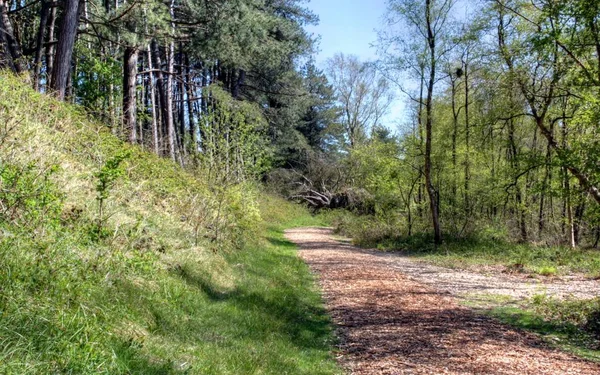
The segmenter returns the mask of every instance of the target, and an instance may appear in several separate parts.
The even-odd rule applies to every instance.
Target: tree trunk
[[[457,146],[458,126],[460,111],[457,107],[456,101],[457,89],[457,85],[456,78],[451,76],[451,99],[453,120],[452,137],[452,169],[453,177],[451,189],[452,195],[452,199],[451,206],[452,212],[455,212],[455,207],[457,199],[457,183],[458,179],[457,160]]]
[[[7,0],[0,0],[0,33],[3,33],[2,42],[5,43],[5,58],[10,58],[10,60],[7,59],[8,65],[18,74],[27,74],[27,69],[26,62],[23,55],[19,41],[15,37],[13,25],[8,15],[10,5]]]
[[[464,177],[464,191],[465,217],[469,220],[471,213],[470,190],[470,121],[469,102],[470,98],[469,77],[468,51],[467,53],[466,59],[463,63],[464,67],[465,101],[464,107],[465,111],[465,142],[466,150],[465,154]]]
[[[161,153],[164,153],[166,148],[164,145],[168,143],[168,131],[167,116],[168,116],[166,87],[162,66],[162,62],[158,45],[155,39],[152,43],[152,51],[154,62],[156,63],[155,67],[157,70],[157,83],[160,113],[161,121],[159,122],[160,126],[159,133],[160,144],[164,146],[161,149]]]
[[[67,88],[68,81],[71,69],[71,65],[73,53],[77,32],[79,22],[80,0],[64,0],[64,8],[56,52],[52,77],[50,84],[51,89],[59,100],[64,100]]]
[[[192,73],[189,56],[186,52],[185,57],[186,72],[185,76],[186,94],[187,98],[186,102],[187,106],[187,110],[189,121],[189,130],[192,146],[193,148],[191,152],[196,153],[198,148],[197,124],[195,120],[193,102],[193,91],[194,93]]]
[[[153,69],[152,54],[150,45],[148,45],[147,58],[148,62],[149,76],[150,106],[152,126],[152,131],[153,149],[156,155],[159,155],[159,144],[158,127],[156,105],[156,94],[154,78]]]
[[[433,104],[433,95],[435,82],[436,68],[436,39],[433,31],[431,17],[431,0],[426,0],[426,10],[427,38],[430,55],[430,68],[429,80],[427,88],[426,111],[427,118],[426,118],[425,163],[425,170],[426,188],[429,196],[432,221],[434,232],[434,241],[437,246],[442,243],[442,238],[436,192],[433,185],[432,178],[432,167],[431,158],[432,146]]]
[[[565,176],[566,206],[566,210],[568,222],[569,232],[569,244],[572,249],[576,248],[576,243],[574,223],[572,209],[570,188],[570,184],[567,171],[565,170],[564,174]]]
[[[246,73],[245,70],[240,69],[236,80],[233,86],[232,92],[232,96],[235,98],[239,98],[240,94],[241,88],[244,85],[246,77]]]
[[[545,225],[545,198],[548,188],[548,181],[551,180],[551,164],[552,158],[551,151],[550,147],[547,147],[546,160],[546,165],[544,177],[542,185],[542,190],[540,196],[540,200],[538,218],[538,236],[540,239],[542,238]]]
[[[178,100],[177,107],[179,131],[178,137],[179,151],[184,158],[187,156],[186,143],[186,123],[185,119],[186,115],[185,108],[185,80],[186,80],[184,67],[183,66],[184,62],[183,55],[183,44],[179,43],[179,48],[177,63],[177,96]]]
[[[173,85],[174,63],[174,42],[170,42],[167,54],[168,75],[167,76],[165,93],[166,99],[166,107],[164,112],[165,116],[169,151],[169,155],[172,160],[176,162],[176,139],[173,111]]]
[[[133,144],[137,143],[137,96],[136,94],[137,70],[139,51],[136,47],[125,47],[123,61],[123,126],[129,135],[129,142]]]
[[[45,83],[47,87],[52,79],[52,73],[54,65],[55,46],[54,41],[55,36],[57,7],[53,6],[51,9],[48,22],[48,31],[46,39],[48,45],[46,48],[46,72]]]
[[[514,177],[518,180],[515,181],[515,193],[516,211],[518,215],[518,224],[520,233],[520,237],[521,242],[528,242],[528,235],[526,221],[526,209],[519,184],[518,177]],[[518,173],[519,166],[518,163],[518,154],[519,152],[516,143],[514,133],[515,129],[514,124],[514,120],[510,119],[508,123],[509,157],[514,174]]]
[[[8,69],[12,71],[16,70],[12,61],[12,56],[10,55],[6,33],[0,31],[0,68],[4,69]],[[0,28],[4,29],[4,26],[2,24],[2,19],[0,16]]]
[[[36,41],[36,47],[34,61],[34,67],[33,84],[34,90],[38,91],[40,87],[40,76],[42,64],[42,59],[44,48],[44,38],[46,31],[47,27],[48,19],[50,15],[50,4],[45,0],[43,0],[41,4],[40,17],[40,22],[37,34]]]

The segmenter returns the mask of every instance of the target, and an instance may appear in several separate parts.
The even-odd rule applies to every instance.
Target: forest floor
[[[335,240],[330,228],[302,228],[287,231],[285,237],[299,245],[299,254],[317,275],[330,313],[338,329],[339,345],[339,362],[352,374],[537,374],[600,374],[600,364],[584,360],[555,349],[534,334],[510,327],[460,304],[460,299],[473,294],[497,294],[523,298],[544,292],[560,298],[571,294],[579,298],[593,297],[600,294],[599,281],[561,279],[535,280],[519,275],[507,275],[491,272],[487,275],[471,271],[451,270],[422,263],[406,257],[357,248],[344,241]]]

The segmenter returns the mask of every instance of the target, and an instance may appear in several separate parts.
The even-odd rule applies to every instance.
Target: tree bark
[[[139,53],[139,49],[135,47],[129,46],[124,49],[123,66],[123,126],[129,135],[129,142],[133,144],[137,143],[137,97],[136,93],[137,69]]]
[[[158,126],[156,106],[156,94],[154,78],[153,69],[152,54],[150,45],[148,45],[147,57],[148,63],[149,74],[150,108],[152,125],[152,131],[153,149],[156,155],[159,155],[159,143]]]
[[[156,63],[155,67],[157,70],[157,81],[159,110],[161,119],[160,124],[160,132],[159,141],[162,146],[160,151],[164,154],[165,150],[164,144],[168,143],[168,131],[167,118],[168,114],[167,103],[167,93],[165,92],[166,88],[164,76],[162,68],[162,62],[160,54],[160,50],[157,43],[154,39],[151,44],[151,46],[154,62]]]
[[[18,74],[27,74],[27,67],[19,41],[15,38],[14,29],[11,21],[8,16],[8,12],[10,5],[7,0],[0,0],[0,33],[2,33],[2,41],[5,45],[5,58],[7,58],[8,65]]]
[[[56,21],[57,7],[53,6],[51,9],[48,21],[48,30],[46,38],[48,45],[46,48],[46,85],[47,87],[52,79],[52,73],[54,65],[54,60],[55,48],[54,41],[56,25]]]
[[[46,32],[48,21],[50,14],[50,4],[46,0],[42,0],[40,14],[40,22],[37,34],[36,41],[36,47],[34,61],[34,65],[33,86],[36,91],[38,91],[40,86],[40,76],[42,64],[42,59],[44,48],[44,37]]]
[[[56,97],[60,100],[64,100],[67,88],[68,81],[71,70],[71,65],[74,47],[76,38],[80,15],[80,0],[64,0],[64,8],[56,52],[50,87]]]
[[[466,147],[464,171],[464,191],[465,217],[469,220],[471,213],[470,190],[470,113],[470,104],[469,102],[470,98],[469,75],[469,57],[467,52],[465,61],[463,62],[464,68],[465,99],[464,110],[465,108],[465,147]]]
[[[168,57],[168,73],[167,80],[166,97],[167,101],[166,106],[166,116],[168,137],[169,149],[169,154],[172,159],[176,161],[176,138],[173,114],[173,86],[174,64],[174,42],[171,42],[169,46]]]
[[[436,245],[442,244],[442,237],[436,191],[435,191],[432,180],[432,166],[431,157],[432,147],[433,105],[433,94],[435,82],[436,68],[436,38],[433,29],[431,17],[431,0],[426,0],[426,11],[427,39],[429,51],[430,67],[429,81],[427,88],[426,111],[426,123],[425,170],[426,188],[429,196],[432,221],[434,232],[434,241]]]
[[[193,89],[192,69],[191,69],[189,56],[186,52],[185,56],[186,74],[185,73],[186,94],[187,98],[186,102],[187,106],[187,110],[189,121],[189,131],[193,149],[192,150],[193,153],[197,152],[198,146],[197,124],[195,120],[193,102],[193,96],[194,87]]]

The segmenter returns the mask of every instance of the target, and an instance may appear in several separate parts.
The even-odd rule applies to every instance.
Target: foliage
[[[131,156],[131,152],[127,150],[124,150],[109,158],[94,176],[97,181],[96,188],[96,199],[98,206],[98,215],[96,227],[93,232],[94,240],[97,240],[108,235],[104,232],[105,216],[104,208],[105,206],[105,201],[109,198],[111,189],[113,188],[115,183],[124,173],[122,166],[123,161]]]
[[[371,130],[381,125],[381,120],[388,110],[393,99],[389,81],[380,75],[373,63],[359,61],[357,56],[338,54],[327,61],[327,73],[331,81],[336,100],[340,108],[338,115],[339,120],[345,131],[345,139],[348,147],[352,148],[365,141]]]
[[[38,168],[34,161],[24,166],[13,163],[0,157],[0,222],[12,225],[25,227],[31,230],[30,234],[34,235],[46,225],[54,226],[58,225],[64,197],[52,179],[57,170],[56,165],[48,168]]]
[[[267,125],[257,107],[253,104],[235,100],[226,92],[217,87],[213,87],[205,93],[205,98],[210,104],[210,108],[205,115],[201,117],[200,131],[203,136],[202,148],[198,154],[199,162],[216,181],[226,182],[241,182],[264,173],[269,166],[270,149],[266,139]]]

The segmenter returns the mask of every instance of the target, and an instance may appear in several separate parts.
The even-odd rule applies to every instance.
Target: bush
[[[600,298],[585,300],[566,300],[564,301],[548,297],[545,295],[536,295],[532,300],[535,312],[543,316],[545,320],[557,322],[564,324],[570,324],[580,328],[594,335],[600,339]]]

